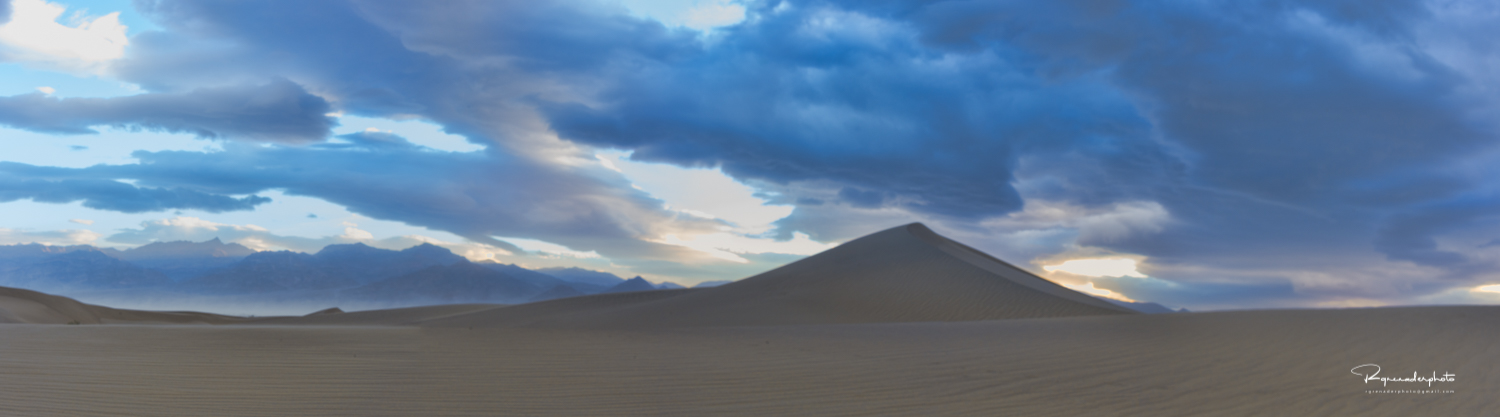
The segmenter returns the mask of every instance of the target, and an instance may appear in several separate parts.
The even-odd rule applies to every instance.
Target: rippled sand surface
[[[207,416],[772,415],[1497,415],[1500,407],[1493,394],[1500,391],[1500,309],[1489,307],[1433,307],[1342,310],[1300,310],[1059,318],[964,322],[648,329],[629,331],[529,328],[427,328],[412,326],[278,326],[0,325],[0,416]],[[1456,374],[1456,381],[1435,383],[1446,394],[1367,394],[1380,382],[1365,383],[1349,369],[1367,362],[1381,365],[1386,375],[1435,372]]]

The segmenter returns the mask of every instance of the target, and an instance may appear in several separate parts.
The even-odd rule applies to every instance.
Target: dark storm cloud
[[[1158,231],[1124,236],[1075,233],[1073,244],[1144,255],[1179,285],[1222,285],[1160,294],[1213,298],[1218,305],[1264,302],[1297,291],[1292,275],[1203,276],[1203,271],[1235,269],[1337,275],[1348,259],[1384,258],[1392,264],[1443,268],[1457,286],[1488,261],[1443,245],[1439,237],[1495,217],[1497,199],[1484,191],[1486,177],[1451,171],[1456,162],[1495,148],[1495,132],[1475,120],[1490,81],[1449,66],[1465,53],[1496,54],[1492,46],[1476,42],[1439,54],[1426,38],[1438,23],[1433,4],[1406,0],[1248,1],[751,1],[746,22],[701,36],[589,2],[368,2],[364,1],[210,2],[159,0],[140,4],[166,31],[140,33],[111,73],[175,100],[267,82],[284,87],[279,103],[261,125],[226,127],[197,107],[157,105],[150,112],[81,117],[76,108],[108,107],[30,95],[6,98],[0,121],[36,130],[77,133],[100,123],[229,136],[265,129],[294,129],[304,139],[327,136],[323,112],[425,119],[488,147],[483,153],[453,154],[424,150],[389,134],[361,133],[306,147],[236,148],[220,153],[140,153],[141,164],[68,171],[81,179],[135,178],[141,185],[237,196],[274,188],[336,202],[366,215],[446,230],[481,241],[495,235],[540,239],[623,257],[660,252],[662,246],[641,242],[671,216],[622,180],[557,165],[569,142],[631,151],[634,160],[713,168],[777,192],[774,202],[800,205],[775,233],[802,231],[823,240],[844,240],[873,230],[869,225],[924,220],[968,229],[1017,212],[1029,198],[1095,209],[1131,202],[1159,203],[1172,220]],[[25,112],[48,107],[76,110],[55,115]],[[1493,236],[1462,246],[1481,249]],[[1244,292],[1219,278],[1244,281]]]
[[[94,172],[154,184],[188,183],[225,192],[280,188],[289,193],[322,198],[368,216],[449,231],[467,238],[511,248],[491,236],[538,239],[621,258],[694,259],[704,256],[689,249],[642,241],[662,234],[714,227],[718,224],[693,218],[679,219],[613,172],[596,174],[557,164],[557,158],[593,158],[565,148],[567,143],[554,141],[530,104],[543,95],[577,96],[602,67],[623,61],[689,53],[700,48],[693,33],[622,14],[623,9],[599,11],[588,2],[462,2],[416,3],[286,1],[262,3],[147,1],[140,8],[168,30],[137,35],[126,58],[111,68],[116,75],[158,91],[184,91],[199,85],[258,82],[271,77],[285,77],[318,92],[345,113],[377,117],[420,118],[444,125],[445,131],[491,147],[481,154],[450,154],[420,149],[399,137],[381,133],[356,133],[305,148],[233,149],[217,154],[179,153],[142,154],[142,166],[105,168]]]
[[[1377,250],[1392,261],[1459,267],[1471,258],[1438,249],[1433,236],[1494,212],[1496,207],[1467,201],[1461,210],[1444,209],[1483,183],[1443,170],[1461,158],[1495,147],[1494,132],[1477,125],[1460,93],[1472,83],[1413,43],[1411,26],[1429,16],[1420,2],[958,2],[796,2],[783,12],[763,3],[750,24],[728,29],[715,50],[621,76],[594,104],[558,103],[543,105],[553,127],[570,140],[636,151],[632,158],[691,166],[718,166],[738,178],[783,183],[802,180],[832,181],[837,193],[802,198],[833,197],[852,208],[900,207],[941,222],[1002,216],[1019,208],[1018,183],[1034,198],[1095,206],[1127,201],[1156,201],[1172,214],[1173,225],[1159,234],[1076,243],[1153,256],[1156,262],[1337,272],[1349,254]],[[850,238],[833,219],[862,217],[827,214],[829,207],[803,207],[780,224],[785,238],[793,225],[822,238]],[[1184,282],[1217,278],[1177,275]]]
[[[854,207],[893,206],[937,216],[970,219],[1005,213],[1020,208],[1021,199],[1009,182],[1020,155],[1061,150],[1078,140],[1129,141],[1128,132],[1144,130],[1144,120],[1134,117],[1130,103],[1093,77],[1051,82],[1034,77],[1003,50],[955,57],[925,50],[901,27],[810,5],[805,11],[758,16],[757,24],[732,28],[709,53],[678,61],[654,63],[645,70],[626,74],[596,98],[600,104],[552,103],[542,105],[553,127],[565,138],[599,146],[633,149],[632,159],[690,166],[715,166],[740,179],[783,183],[821,179],[842,184],[841,201]]]
[[[1098,206],[1137,200],[1160,202],[1178,223],[1161,234],[1106,242],[1079,242],[1159,257],[1161,262],[1225,261],[1262,255],[1290,264],[1308,254],[1380,250],[1394,259],[1452,263],[1460,259],[1426,249],[1437,227],[1429,211],[1474,185],[1435,170],[1458,156],[1492,145],[1493,138],[1464,118],[1463,103],[1452,98],[1466,81],[1410,43],[1412,25],[1428,16],[1419,2],[957,2],[809,2],[752,4],[749,22],[726,29],[708,44],[649,22],[566,2],[538,5],[456,2],[437,6],[368,2],[343,11],[337,2],[320,3],[298,16],[269,15],[271,9],[223,3],[159,2],[154,11],[176,22],[212,22],[181,29],[233,40],[248,53],[273,51],[306,58],[275,64],[295,78],[312,80],[357,111],[418,113],[478,140],[525,151],[521,122],[535,109],[562,139],[634,151],[632,159],[690,166],[717,166],[736,178],[786,184],[806,180],[827,183],[834,193],[791,197],[834,201],[850,208],[896,207],[944,221],[968,222],[1014,212],[1022,203],[1015,184],[1023,182],[1034,197]],[[1373,65],[1360,51],[1389,49],[1391,65]],[[147,66],[156,79],[175,79],[174,70]],[[277,21],[287,30],[263,31],[265,20]]]
[[[178,209],[195,209],[214,213],[232,211],[252,210],[255,206],[269,202],[268,198],[252,195],[239,198],[224,195],[212,194],[180,187],[160,188],[140,187],[112,180],[100,179],[37,179],[47,175],[15,175],[27,171],[35,171],[24,165],[12,163],[0,163],[0,203],[29,199],[36,202],[53,203],[68,203],[81,201],[84,207],[129,213],[156,212]]]
[[[1421,206],[1398,212],[1388,217],[1377,232],[1375,246],[1391,258],[1428,266],[1451,267],[1466,266],[1470,268],[1493,265],[1471,264],[1472,259],[1459,252],[1440,249],[1434,236],[1474,224],[1477,219],[1500,217],[1500,199],[1492,195],[1480,197],[1469,196],[1441,201],[1430,205]],[[1478,248],[1486,248],[1488,244],[1479,244]]]
[[[525,98],[552,95],[571,96],[588,89],[603,69],[632,60],[652,60],[692,53],[700,48],[692,31],[668,29],[656,22],[627,16],[622,9],[599,10],[597,3],[582,1],[536,2],[457,1],[430,3],[342,1],[204,2],[160,0],[141,2],[140,10],[170,30],[144,33],[134,38],[126,57],[111,68],[118,76],[156,90],[172,91],[233,80],[241,83],[279,75],[313,86],[348,113],[371,116],[420,116],[444,124],[450,133],[461,134],[478,143],[514,145],[532,131],[518,132],[517,119],[533,113]]]
[[[1114,242],[1079,242],[1154,256],[1154,261],[1222,265],[1243,264],[1236,259],[1256,259],[1260,264],[1338,273],[1340,255],[1374,249],[1396,261],[1469,270],[1492,263],[1438,248],[1435,236],[1500,212],[1494,196],[1472,191],[1484,187],[1485,178],[1455,175],[1447,167],[1496,145],[1495,132],[1476,122],[1464,92],[1491,81],[1467,78],[1434,57],[1416,40],[1416,26],[1431,16],[1425,3],[1413,1],[1349,2],[1090,2],[975,2],[848,4],[894,20],[911,22],[927,46],[959,55],[1012,50],[1040,77],[1062,81],[1103,73],[1109,83],[1132,97],[1140,117],[1151,120],[1152,130],[1125,131],[1127,137],[1161,136],[1162,141],[1118,140],[1106,144],[1069,138],[1070,151],[1062,156],[1037,153],[1017,175],[1029,177],[1032,196],[1086,202],[1139,199],[1161,202],[1173,215],[1175,225],[1161,234]]]
[[[206,138],[285,142],[306,142],[323,140],[335,123],[324,114],[333,111],[323,99],[309,94],[297,85],[285,80],[276,80],[267,84],[204,88],[182,93],[155,93],[109,98],[58,98],[38,93],[0,97],[0,124],[38,132],[64,134],[96,134],[92,127],[107,126],[190,134]]]

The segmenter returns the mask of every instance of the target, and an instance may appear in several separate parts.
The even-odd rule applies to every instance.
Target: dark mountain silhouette
[[[49,258],[70,252],[96,250],[98,249],[87,245],[63,246],[54,246],[31,243],[33,244],[4,245],[0,247],[0,285],[5,285],[23,287],[39,284],[45,285],[58,280],[54,275],[39,270],[20,270]],[[75,277],[68,277],[67,281],[75,280]]]
[[[512,303],[523,302],[543,292],[542,288],[523,279],[476,264],[466,261],[444,266],[433,266],[413,273],[342,291],[340,296],[359,300],[417,304],[422,303]]]
[[[257,293],[283,291],[322,290],[350,288],[408,274],[431,267],[452,265],[466,260],[446,249],[427,243],[400,251],[375,248],[360,243],[352,244],[329,245],[314,255],[286,251],[255,253],[225,269],[217,270],[184,282],[178,288],[191,292],[234,293]]]
[[[225,244],[216,238],[209,241],[201,242],[178,241],[168,242],[156,242],[119,252],[115,257],[140,266],[157,270],[175,281],[180,281],[203,275],[215,270],[230,267],[256,251],[235,243]]]
[[[158,242],[123,251],[90,246],[0,245],[0,285],[70,293],[106,293],[118,296],[174,297],[187,295],[242,296],[280,302],[291,300],[336,300],[358,304],[410,305],[464,302],[489,303],[521,303],[596,294],[662,290],[676,294],[724,294],[768,291],[775,296],[754,303],[740,297],[696,295],[666,304],[693,301],[721,308],[761,308],[780,303],[791,309],[823,309],[829,303],[814,303],[780,290],[778,282],[794,275],[816,289],[816,295],[841,302],[880,285],[900,287],[911,283],[889,277],[895,271],[928,264],[934,270],[951,270],[945,278],[976,289],[960,293],[952,300],[974,298],[980,288],[1021,286],[1031,289],[991,293],[996,299],[1031,293],[1005,304],[970,303],[975,316],[1088,314],[1102,305],[1153,314],[1173,311],[1154,302],[1130,303],[1097,300],[1061,288],[958,243],[936,235],[920,225],[910,225],[860,239],[861,244],[826,252],[810,260],[790,264],[749,281],[709,281],[697,284],[693,290],[681,290],[675,282],[653,285],[640,277],[625,280],[610,273],[577,268],[548,268],[535,271],[516,265],[485,261],[474,264],[442,247],[427,243],[398,251],[357,244],[329,245],[315,255],[293,252],[254,252],[244,246],[215,239],[203,242]],[[891,313],[893,306],[912,309],[910,317],[928,317],[925,308],[903,299],[891,299],[873,312]],[[872,254],[857,264],[847,264],[848,253],[866,245]],[[880,295],[921,293],[919,285]],[[728,283],[739,290],[703,292]],[[1024,304],[1045,303],[1045,309],[1028,311]],[[1061,297],[1069,303],[1040,302],[1035,300]],[[974,267],[1002,277],[975,275]],[[1035,295],[1037,290],[1051,297]]]
[[[238,243],[225,244],[218,238],[203,242],[178,241],[166,242],[155,242],[138,247],[121,251],[116,257],[123,260],[134,262],[153,260],[212,258],[243,258],[256,252]]]
[[[654,286],[658,289],[682,289],[687,288],[677,283],[671,282],[663,282]]]
[[[376,248],[360,243],[329,245],[315,254],[286,251],[259,253],[241,245],[215,239],[203,242],[157,242],[123,251],[86,246],[52,246],[36,244],[0,246],[0,284],[73,293],[102,291],[118,297],[147,296],[153,298],[194,295],[241,296],[278,301],[324,299],[392,305],[410,305],[459,302],[514,303],[616,291],[643,291],[657,289],[640,278],[630,282],[608,273],[577,268],[554,268],[568,280],[515,265],[486,261],[475,264],[439,246],[424,243],[401,251]]]
[[[576,289],[586,294],[597,294],[605,291],[612,287],[612,285],[608,286],[574,282],[567,282],[567,285]]]
[[[350,244],[329,245],[313,256],[328,273],[352,280],[360,284],[371,283],[411,273],[433,266],[453,265],[467,260],[444,248],[426,243],[399,251],[375,248],[360,243]]]
[[[313,256],[297,252],[279,251],[275,252],[259,252],[246,257],[234,266],[183,282],[179,288],[195,292],[228,293],[256,293],[295,290],[317,290],[350,287],[359,283],[343,274],[332,273]]]
[[[570,284],[566,281],[547,274],[535,271],[511,264],[505,264],[487,260],[474,263],[476,264],[507,275],[530,283],[540,288],[552,288],[559,285]]]
[[[0,285],[48,290],[63,289],[108,289],[150,287],[166,285],[173,282],[160,272],[144,268],[112,257],[98,250],[73,249],[54,252],[39,252],[42,256],[14,257],[0,267]],[[25,248],[29,251],[36,248]]]
[[[29,244],[0,245],[0,262],[17,260],[36,259],[76,251],[94,251],[112,255],[120,252],[113,249],[103,249],[87,245],[55,246],[33,243]]]
[[[609,273],[584,269],[575,267],[563,268],[538,268],[537,272],[549,275],[568,282],[588,284],[601,287],[606,289],[619,284],[626,279]]]
[[[624,292],[645,291],[656,290],[658,288],[642,278],[638,276],[627,280],[626,280],[618,284],[603,291],[603,293],[617,293]]]

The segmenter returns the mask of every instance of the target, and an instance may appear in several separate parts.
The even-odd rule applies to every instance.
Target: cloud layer
[[[111,98],[56,98],[41,92],[0,98],[0,124],[38,132],[60,134],[95,134],[94,126],[109,126],[190,134],[209,139],[236,139],[290,143],[323,141],[334,125],[333,119],[325,115],[333,110],[323,99],[309,94],[296,84],[278,79],[265,84],[202,88],[183,93],[157,93]]]
[[[129,213],[156,212],[178,209],[195,209],[214,213],[243,210],[251,210],[257,205],[269,202],[268,198],[253,195],[237,198],[230,196],[209,193],[181,187],[141,187],[109,179],[71,178],[61,170],[50,170],[16,163],[0,162],[0,203],[26,199],[47,203],[68,203],[81,201],[84,207]]]
[[[1190,306],[1313,305],[1351,299],[1403,302],[1492,279],[1500,249],[1500,191],[1492,182],[1498,166],[1496,48],[1486,42],[1500,25],[1500,9],[1488,2],[1393,0],[942,2],[898,1],[746,1],[744,21],[702,32],[630,16],[626,10],[588,1],[419,3],[368,1],[209,2],[157,0],[139,3],[165,30],[139,33],[108,73],[150,91],[134,97],[57,99],[36,94],[0,98],[0,124],[63,134],[89,133],[92,126],[123,126],[231,139],[222,152],[138,152],[139,163],[66,170],[9,166],[3,185],[17,198],[75,201],[120,211],[193,204],[225,209],[257,203],[243,196],[273,189],[335,202],[363,215],[437,229],[512,250],[496,236],[539,240],[667,271],[713,261],[705,252],[657,242],[716,234],[724,224],[674,212],[594,160],[595,150],[627,151],[635,161],[715,168],[762,191],[767,202],[797,207],[767,235],[789,240],[799,231],[820,242],[840,241],[907,221],[919,221],[1020,263],[1072,254],[1115,253],[1139,256],[1148,278],[1099,279],[1093,284],[1138,299]],[[423,119],[487,148],[473,153],[436,152],[381,132],[330,137],[333,112],[373,117]],[[57,197],[40,194],[43,186],[76,191]]]

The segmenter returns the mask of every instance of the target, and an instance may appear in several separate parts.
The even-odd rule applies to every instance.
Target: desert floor
[[[1500,307],[1419,307],[1339,310],[1279,310],[1155,315],[1126,315],[933,323],[877,323],[613,330],[518,327],[452,327],[439,320],[427,325],[390,325],[404,321],[432,319],[433,311],[416,309],[348,320],[372,325],[316,324],[150,325],[0,325],[0,416],[304,416],[659,415],[1297,415],[1462,416],[1500,415]],[[1455,381],[1434,383],[1430,394],[1379,394],[1380,381],[1365,382],[1350,369],[1367,362],[1382,366],[1382,377],[1454,373]],[[1425,383],[1389,382],[1389,389],[1426,389]],[[440,313],[460,313],[473,308],[461,307]]]

